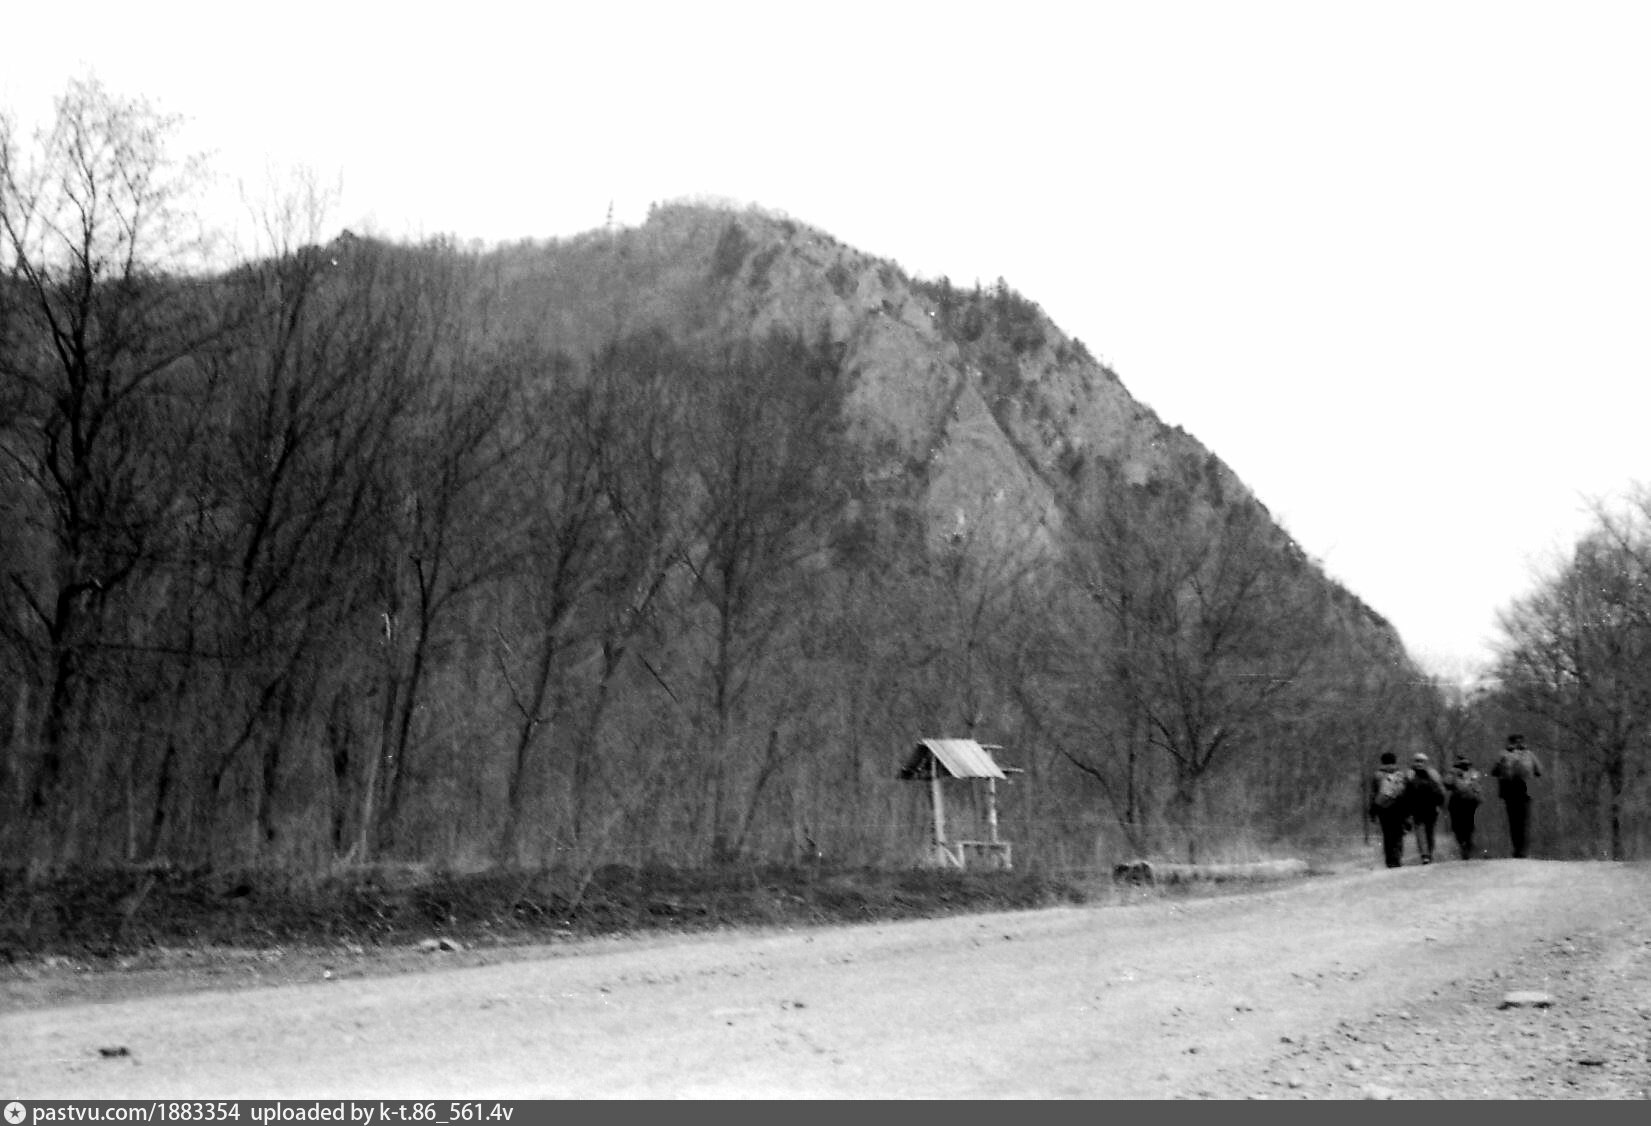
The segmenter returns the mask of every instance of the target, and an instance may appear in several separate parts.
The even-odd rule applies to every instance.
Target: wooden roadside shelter
[[[981,744],[973,739],[920,739],[899,774],[900,779],[929,782],[933,820],[933,837],[924,854],[924,862],[931,866],[963,869],[972,866],[1005,869],[1012,868],[1012,846],[999,838],[995,785],[1009,773],[995,761],[991,752],[1003,750],[1000,746]],[[948,842],[943,786],[944,779],[962,779],[977,785],[984,781],[985,801],[985,839],[964,839]]]

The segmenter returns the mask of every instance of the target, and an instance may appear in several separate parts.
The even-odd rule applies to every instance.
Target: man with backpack
[[[1447,795],[1446,807],[1451,829],[1459,847],[1461,859],[1470,859],[1473,854],[1473,840],[1477,810],[1483,799],[1483,774],[1475,768],[1465,752],[1460,752],[1443,780]]]
[[[1405,800],[1409,815],[1414,825],[1422,865],[1431,864],[1433,859],[1436,823],[1440,809],[1445,804],[1446,792],[1440,774],[1431,765],[1429,757],[1424,753],[1415,753],[1407,779]]]
[[[1512,849],[1514,858],[1526,858],[1528,854],[1528,830],[1531,799],[1529,785],[1531,780],[1541,776],[1541,768],[1536,756],[1526,747],[1523,735],[1511,734],[1508,738],[1506,748],[1490,774],[1499,781],[1499,794],[1506,808]]]
[[[1367,816],[1380,824],[1384,858],[1387,868],[1401,867],[1404,838],[1408,823],[1408,813],[1406,800],[1407,774],[1398,764],[1394,752],[1383,752],[1380,757],[1380,764],[1370,781]]]

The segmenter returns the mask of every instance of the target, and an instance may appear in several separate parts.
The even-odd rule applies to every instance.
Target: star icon
[[[17,1101],[12,1101],[7,1103],[4,1109],[4,1119],[11,1126],[19,1126],[26,1118],[26,1109],[22,1103]]]

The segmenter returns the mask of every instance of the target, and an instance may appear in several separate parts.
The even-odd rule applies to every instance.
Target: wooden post
[[[935,842],[937,858],[945,845],[943,802],[940,779],[940,765],[937,757],[931,754],[930,762],[931,780],[931,796],[933,809]]]
[[[995,778],[987,777],[987,812],[990,843],[995,845],[999,843],[998,824],[995,789]]]

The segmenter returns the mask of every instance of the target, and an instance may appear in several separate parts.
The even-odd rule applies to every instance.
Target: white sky
[[[1585,526],[1585,503],[1645,480],[1651,351],[1651,4],[1640,2],[1207,2],[685,3],[239,4],[99,1],[8,14],[0,102],[22,121],[40,118],[71,75],[94,73],[115,93],[147,96],[190,120],[188,139],[230,183],[301,165],[343,185],[333,226],[397,237],[444,233],[490,241],[572,234],[615,220],[638,224],[653,201],[709,195],[783,212],[923,277],[1008,282],[1115,369],[1135,396],[1223,457],[1325,569],[1395,624],[1413,653],[1435,671],[1461,675],[1487,657],[1496,617]]]

